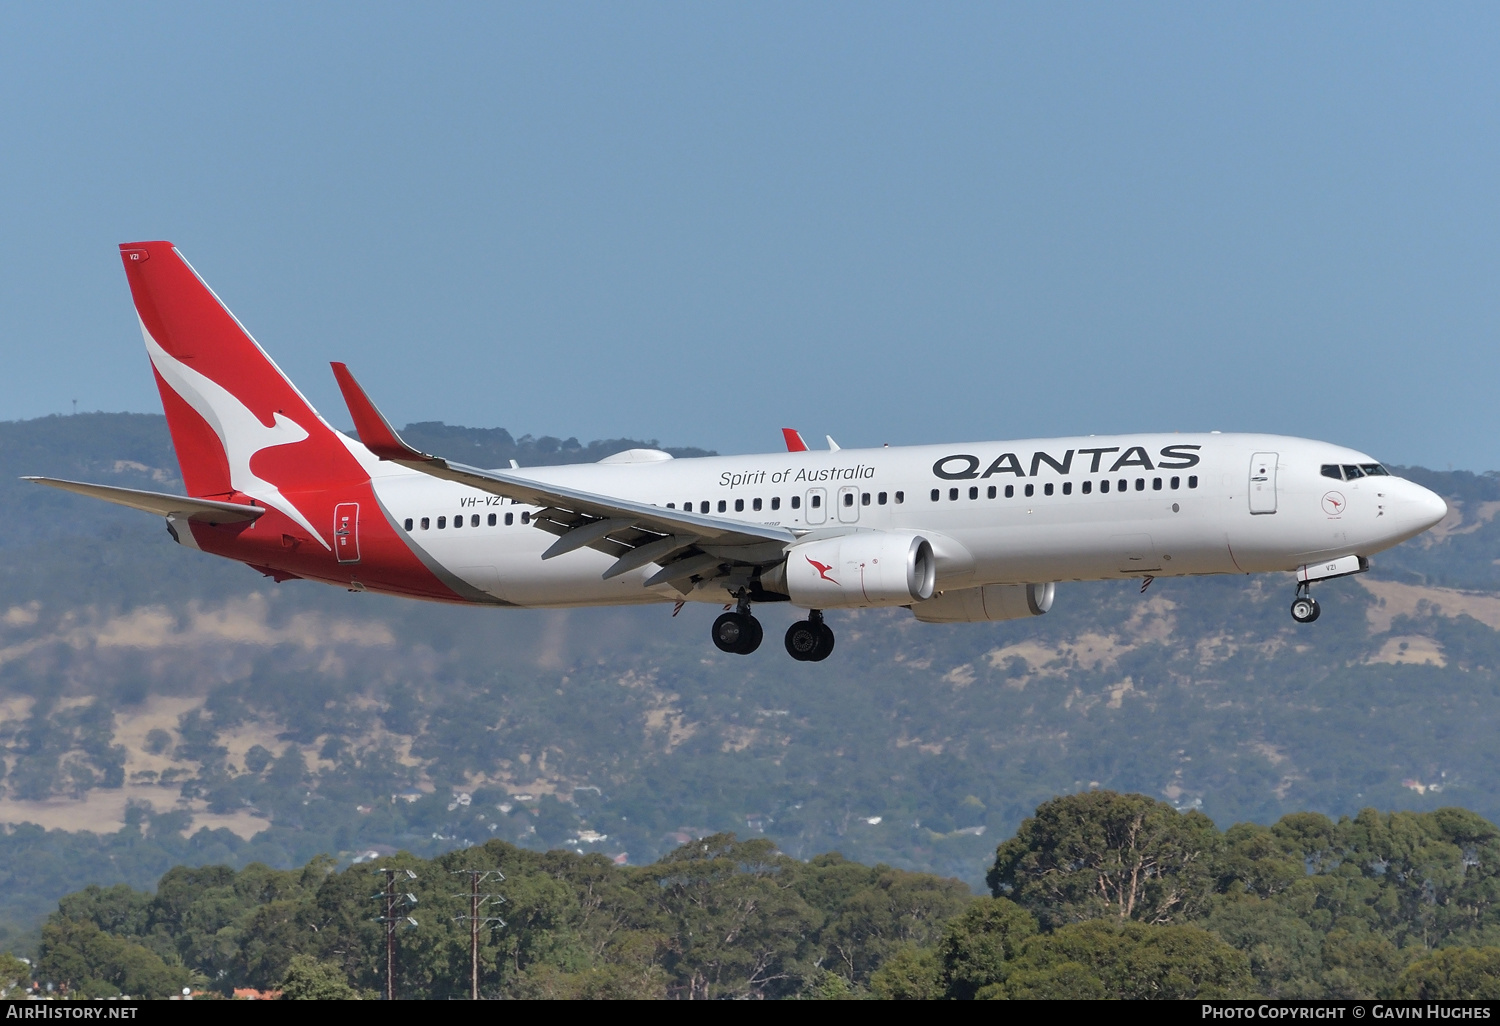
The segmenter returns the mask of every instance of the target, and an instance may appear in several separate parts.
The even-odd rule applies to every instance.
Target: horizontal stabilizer
[[[252,521],[261,516],[266,510],[256,506],[81,482],[28,475],[25,480],[163,516],[177,516],[203,523],[234,523]]]

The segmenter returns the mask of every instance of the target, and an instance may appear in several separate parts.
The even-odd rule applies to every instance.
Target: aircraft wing
[[[216,523],[235,523],[255,520],[265,512],[264,508],[238,503],[234,503],[111,486],[34,476],[26,476],[25,480],[163,516],[178,516],[199,522]]]
[[[438,478],[457,482],[542,509],[531,517],[534,525],[560,537],[541,557],[547,559],[587,546],[616,557],[617,562],[602,574],[605,580],[654,562],[662,567],[645,584],[683,583],[693,576],[713,577],[723,564],[770,565],[784,558],[784,548],[797,540],[798,534],[784,527],[752,524],[641,503],[534,480],[518,473],[467,466],[416,450],[402,441],[342,363],[331,364],[362,443],[378,457]]]

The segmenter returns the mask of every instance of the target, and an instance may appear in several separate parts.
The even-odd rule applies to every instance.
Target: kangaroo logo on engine
[[[805,557],[807,561],[818,573],[821,578],[836,585],[839,583],[828,575],[828,571],[832,569],[831,565],[822,563],[809,557]]]

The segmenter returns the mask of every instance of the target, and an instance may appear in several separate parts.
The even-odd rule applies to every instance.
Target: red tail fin
[[[192,496],[225,496],[237,491],[302,519],[281,491],[305,490],[368,477],[351,452],[168,241],[122,244],[121,253],[187,489]]]

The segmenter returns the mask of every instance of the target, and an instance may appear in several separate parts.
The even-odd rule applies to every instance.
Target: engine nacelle
[[[912,606],[913,613],[919,621],[935,623],[992,622],[1042,615],[1051,608],[1055,595],[1055,584],[993,585],[945,592],[929,600]]]
[[[847,535],[801,543],[791,548],[776,581],[798,607],[813,609],[903,606],[929,599],[935,592],[936,563],[932,546],[926,538],[910,532],[861,532]]]

